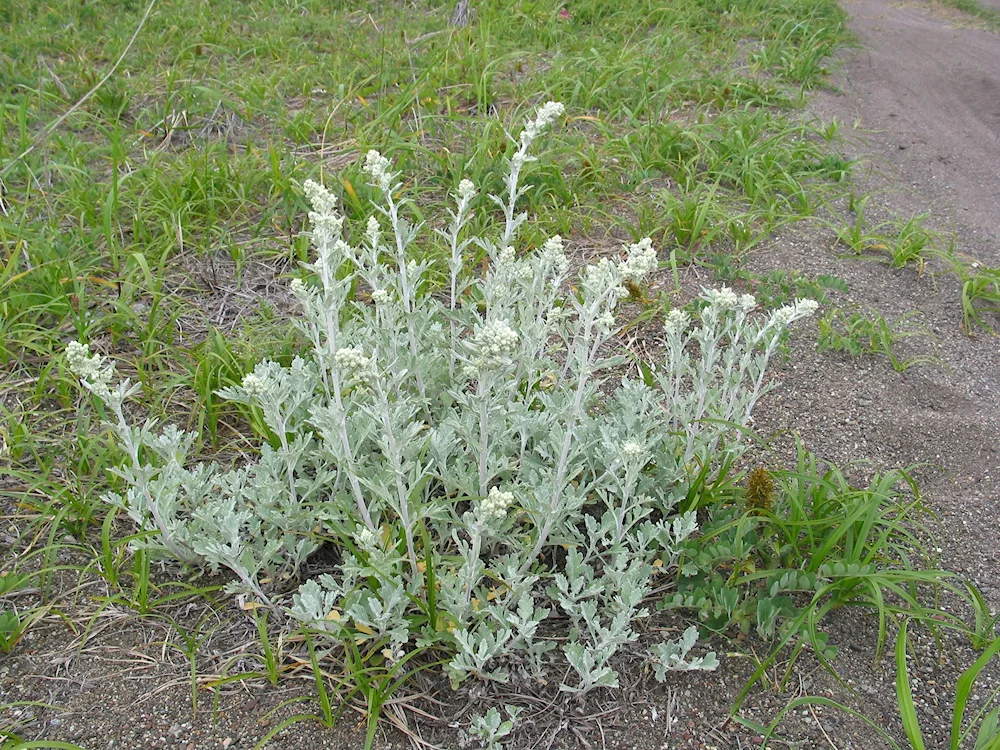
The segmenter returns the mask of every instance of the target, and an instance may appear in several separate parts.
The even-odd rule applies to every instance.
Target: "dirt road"
[[[964,241],[986,254],[983,260],[996,265],[1000,258],[1000,35],[970,27],[968,18],[940,6],[923,3],[891,3],[884,0],[848,0],[842,4],[851,15],[850,27],[864,48],[848,55],[841,81],[844,97],[817,96],[817,111],[827,111],[873,132],[866,143],[878,176],[912,195],[913,202],[932,209],[937,222],[954,221]]]

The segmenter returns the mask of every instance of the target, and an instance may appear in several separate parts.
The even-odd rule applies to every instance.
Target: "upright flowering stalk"
[[[458,285],[463,278],[464,262],[464,252],[471,240],[460,241],[460,236],[471,215],[471,204],[476,194],[475,186],[471,180],[463,179],[459,185],[457,193],[453,196],[456,202],[456,210],[450,213],[452,220],[447,232],[437,231],[448,241],[450,253],[448,262],[450,278],[449,308],[452,313],[456,310],[459,296],[464,290]],[[453,314],[450,322],[451,346],[449,361],[449,374],[451,379],[455,378],[458,344],[458,322]]]
[[[395,253],[403,312],[406,319],[408,344],[413,362],[418,362],[420,355],[413,316],[416,303],[416,286],[419,282],[419,270],[416,265],[408,262],[406,250],[416,233],[416,228],[412,227],[399,216],[399,205],[392,194],[399,188],[398,173],[390,172],[391,162],[375,150],[370,150],[366,156],[364,171],[369,175],[370,185],[381,190],[388,209],[377,208],[389,219],[395,242]],[[426,402],[426,391],[420,367],[415,367],[413,373],[421,399]]]
[[[511,245],[515,232],[526,218],[525,214],[515,215],[516,201],[528,190],[519,186],[520,173],[525,163],[536,160],[528,153],[535,140],[566,110],[561,103],[549,101],[537,110],[534,119],[527,120],[518,140],[518,149],[509,161],[510,168],[506,180],[507,193],[505,197],[489,196],[503,210],[505,218],[505,228],[498,247],[502,249]]]
[[[294,288],[311,319],[309,328],[333,410],[337,438],[347,470],[348,481],[359,513],[366,526],[373,530],[375,526],[360,484],[353,447],[347,431],[347,417],[341,371],[336,357],[340,351],[340,315],[349,287],[349,280],[337,280],[336,273],[347,247],[341,237],[343,218],[335,213],[336,200],[326,188],[308,179],[303,185],[314,209],[309,216],[313,226],[311,240],[317,251],[317,260],[306,267],[318,274],[322,284],[322,297],[317,298],[302,285]]]
[[[418,564],[414,536],[416,526],[419,520],[417,510],[411,502],[412,478],[412,471],[408,472],[405,447],[401,441],[412,442],[415,437],[414,429],[419,430],[421,426],[413,423],[414,410],[405,401],[390,405],[389,397],[380,377],[373,377],[372,386],[376,399],[372,413],[381,421],[383,449],[383,454],[389,462],[395,496],[392,504],[402,523],[407,555],[413,574],[418,575]],[[406,420],[410,425],[410,435],[398,435],[393,411],[406,411]]]
[[[563,438],[554,467],[547,506],[543,506],[540,522],[532,548],[521,564],[520,573],[525,572],[534,562],[546,543],[552,530],[563,521],[568,510],[566,503],[567,484],[570,477],[577,427],[585,408],[591,379],[597,368],[602,345],[615,333],[614,311],[619,300],[627,294],[623,284],[627,280],[639,282],[657,266],[657,255],[650,239],[646,238],[638,243],[628,246],[626,260],[617,263],[605,258],[585,268],[581,278],[582,302],[572,301],[576,314],[575,330],[564,367],[563,378],[572,376],[576,379],[571,404],[562,426]]]
[[[716,290],[704,290],[701,299],[706,303],[700,315],[700,325],[690,330],[691,317],[684,311],[674,310],[669,313],[664,327],[665,365],[656,377],[669,403],[670,428],[685,436],[682,460],[686,465],[698,456],[712,456],[722,434],[732,426],[745,427],[755,404],[766,390],[764,382],[767,365],[779,342],[781,334],[795,321],[812,314],[818,306],[814,300],[803,299],[774,311],[761,322],[751,321],[750,314],[757,305],[752,295],[739,295],[726,287]]]
[[[463,563],[458,573],[458,578],[462,593],[461,603],[462,609],[458,618],[460,624],[465,625],[471,613],[473,594],[476,586],[482,578],[485,568],[481,559],[482,541],[498,531],[515,499],[513,492],[502,490],[494,485],[477,503],[474,510],[467,511],[462,517],[472,545],[459,550]]]
[[[478,492],[480,496],[486,496],[492,476],[490,470],[490,456],[491,420],[494,410],[495,397],[503,382],[505,374],[511,363],[521,336],[504,320],[489,320],[481,325],[477,325],[472,341],[473,356],[467,371],[476,378],[477,383],[474,401],[478,407]],[[499,406],[503,410],[503,401]]]

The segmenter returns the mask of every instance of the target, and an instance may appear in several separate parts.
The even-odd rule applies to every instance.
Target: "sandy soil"
[[[865,458],[883,466],[925,463],[923,488],[930,505],[941,515],[946,561],[969,575],[1000,603],[1000,392],[1000,344],[986,332],[971,338],[960,333],[959,285],[948,274],[897,272],[874,262],[835,259],[828,242],[821,253],[814,244],[827,238],[799,236],[763,253],[759,264],[837,274],[847,281],[857,302],[875,307],[889,319],[916,310],[937,339],[912,343],[941,359],[942,367],[919,366],[899,375],[883,362],[852,363],[833,357],[805,357],[781,375],[782,422],[809,437],[815,449],[838,461]],[[844,3],[862,47],[844,55],[839,92],[819,92],[810,108],[819,117],[857,124],[861,140],[854,151],[872,166],[861,185],[879,191],[873,217],[931,212],[931,224],[956,236],[956,250],[989,265],[1000,265],[1000,36],[953,23],[952,16],[925,4],[891,4],[882,0],[855,0]]]
[[[816,352],[814,336],[793,338],[793,354],[776,375],[784,383],[758,411],[757,428],[775,437],[779,457],[788,444],[787,430],[797,430],[812,449],[838,463],[870,461],[856,471],[916,464],[926,501],[937,514],[943,565],[966,575],[1000,606],[1000,345],[985,332],[972,339],[961,332],[957,282],[945,273],[896,271],[878,262],[840,258],[831,232],[796,230],[786,233],[754,254],[754,270],[779,268],[838,275],[849,284],[851,301],[876,308],[890,320],[914,310],[934,336],[908,340],[903,353],[930,353],[942,362],[896,373],[884,358],[850,359]],[[924,3],[891,4],[880,0],[845,1],[861,46],[843,54],[834,91],[817,92],[810,111],[818,117],[858,125],[858,138],[847,155],[866,159],[872,170],[857,176],[863,189],[883,189],[868,210],[875,220],[930,211],[935,227],[957,233],[959,251],[1000,266],[1000,36],[976,29],[953,12]],[[259,721],[283,700],[311,693],[311,675],[304,669],[276,690],[262,679],[225,688],[216,712],[205,690],[197,717],[191,714],[188,662],[175,646],[181,642],[171,624],[138,620],[111,608],[98,619],[88,639],[67,650],[66,629],[57,623],[37,628],[12,657],[0,664],[1,700],[38,700],[60,706],[61,711],[24,706],[34,719],[26,735],[73,741],[87,748],[250,748],[281,717],[316,708],[299,704]],[[579,708],[541,693],[511,748],[742,748],[751,746],[753,734],[723,721],[732,699],[752,667],[750,659],[730,658],[716,674],[679,679],[667,689],[623,668],[624,688]],[[842,615],[831,623],[832,640],[844,647],[836,665],[850,680],[849,691],[807,661],[802,661],[788,692],[762,690],[748,702],[748,715],[765,721],[794,693],[824,694],[850,703],[899,735],[891,664],[871,664],[874,623]],[[946,696],[970,654],[956,642],[938,659],[928,643],[919,647],[929,656],[915,671],[914,686],[929,748],[942,748],[949,717]],[[788,723],[789,747],[875,750],[880,746],[864,726],[832,713],[801,711]],[[176,619],[207,634],[199,648],[198,673],[207,675],[254,642],[253,626],[243,620],[198,622],[203,613],[177,610]],[[357,749],[363,743],[352,711],[335,731],[310,722],[296,725],[269,747]],[[485,695],[441,692],[449,706],[422,705],[443,715],[458,715],[463,702],[483,710]],[[420,731],[440,747],[457,747],[456,735],[446,724],[426,722]],[[380,740],[380,747],[406,747],[399,734]]]

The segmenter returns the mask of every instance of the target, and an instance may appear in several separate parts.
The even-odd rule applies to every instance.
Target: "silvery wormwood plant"
[[[572,281],[562,238],[553,236],[534,252],[518,252],[520,176],[536,139],[564,110],[550,102],[513,138],[504,196],[488,196],[503,216],[499,240],[466,235],[477,192],[469,180],[460,182],[449,225],[438,233],[447,250],[448,287],[440,293],[427,282],[430,263],[411,259],[422,227],[411,224],[399,176],[381,154],[369,151],[363,167],[379,200],[361,236],[350,242],[333,195],[317,182],[305,182],[315,259],[289,286],[301,309],[296,320],[312,351],[286,368],[266,360],[220,396],[259,408],[279,447],[262,446],[259,457],[233,470],[188,461],[195,436],[148,421],[139,428],[129,423],[122,405],[139,390],[84,345],[73,343],[67,349],[68,364],[114,416],[111,426],[129,460],[119,471],[128,489],[104,499],[127,512],[143,533],[139,545],[197,568],[232,571],[231,593],[277,608],[272,582],[294,576],[321,543],[336,549],[336,571],[302,583],[288,611],[300,622],[335,639],[370,640],[391,662],[428,643],[451,652],[448,670],[455,684],[471,675],[491,681],[543,674],[559,641],[542,635],[557,610],[570,624],[560,649],[575,675],[562,688],[578,693],[618,684],[611,657],[638,638],[633,623],[649,614],[643,605],[656,578],[676,567],[676,546],[696,532],[695,514],[674,511],[698,471],[742,452],[739,431],[766,387],[765,368],[783,330],[816,308],[809,300],[757,317],[754,298],[725,289],[705,292],[697,322],[680,309],[670,312],[664,330],[663,359],[643,381],[625,377],[608,398],[598,388],[623,357],[605,355],[618,331],[616,312],[627,282],[640,282],[657,267],[657,253],[648,238],[584,268]],[[714,655],[687,660],[696,632],[690,631],[679,642],[658,645],[649,656],[659,679],[672,669],[715,668]],[[474,274],[465,262],[472,245],[488,256],[488,272]]]

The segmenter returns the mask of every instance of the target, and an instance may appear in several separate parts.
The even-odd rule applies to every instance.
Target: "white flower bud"
[[[334,355],[334,361],[337,367],[350,373],[360,372],[368,367],[370,363],[370,359],[364,355],[363,351],[359,348],[340,348]]]
[[[263,378],[253,373],[246,374],[242,381],[243,390],[250,396],[254,398],[261,398],[265,396],[269,389],[269,383]]]
[[[463,179],[460,183],[458,189],[458,196],[461,201],[467,204],[469,202],[475,197],[476,191],[474,183],[468,179]]]
[[[810,316],[815,312],[819,305],[815,300],[809,299],[800,299],[795,301],[792,305],[785,306],[777,310],[772,313],[772,319],[775,325],[779,327],[783,327],[800,318]]]
[[[652,244],[652,240],[647,237],[634,244],[628,246],[628,258],[621,266],[621,273],[623,278],[633,281],[639,281],[655,269],[658,264],[657,253]]]
[[[562,239],[559,235],[555,235],[546,241],[541,248],[540,258],[543,266],[550,268],[554,276],[562,276],[568,270],[569,262],[564,251],[564,244]]]
[[[372,185],[386,192],[390,191],[392,184],[392,176],[389,171],[390,163],[388,159],[383,156],[376,150],[371,150],[367,152],[365,164],[362,170],[370,176]]]
[[[534,120],[527,121],[524,129],[521,134],[521,141],[522,145],[527,146],[531,144],[545,128],[546,128],[566,110],[561,103],[549,101],[538,109]]]
[[[305,283],[299,278],[293,278],[289,284],[290,293],[297,299],[304,302],[309,296],[309,290]]]
[[[740,306],[741,299],[733,290],[726,286],[724,286],[719,289],[703,290],[702,298],[706,300],[710,305],[719,310],[725,310],[734,309]]]
[[[312,235],[312,241],[315,247],[322,247],[335,241],[340,237],[343,225],[343,218],[336,213],[337,198],[320,184],[311,180],[306,180],[303,184],[304,192],[314,209],[308,213],[310,222],[313,228]]]
[[[473,341],[481,355],[486,358],[494,358],[514,354],[520,338],[517,332],[513,330],[509,324],[501,320],[486,322],[483,326],[477,328]]]
[[[303,182],[304,193],[311,204],[315,213],[320,214],[335,214],[337,201],[335,196],[331,193],[321,184],[312,180],[308,179]]]
[[[500,266],[512,265],[515,261],[515,251],[513,247],[509,246],[503,249],[497,256],[497,264]]]
[[[370,216],[367,223],[366,232],[366,236],[372,248],[377,248],[380,240],[380,228],[378,220],[375,216]]]
[[[626,460],[637,460],[647,456],[647,450],[645,446],[636,441],[627,441],[622,444],[621,449],[622,456]]]
[[[664,326],[664,332],[669,336],[677,336],[684,332],[690,323],[690,316],[684,309],[674,308],[668,312]]]
[[[112,402],[112,394],[110,386],[114,378],[115,370],[114,362],[102,367],[103,357],[96,354],[91,356],[89,346],[72,340],[66,347],[66,358],[71,371],[78,375],[90,391],[104,401]]]
[[[481,519],[488,522],[494,520],[498,520],[505,517],[508,509],[514,502],[514,495],[512,492],[499,490],[499,488],[494,486],[489,491],[487,497],[482,500],[479,505],[479,512]]]

